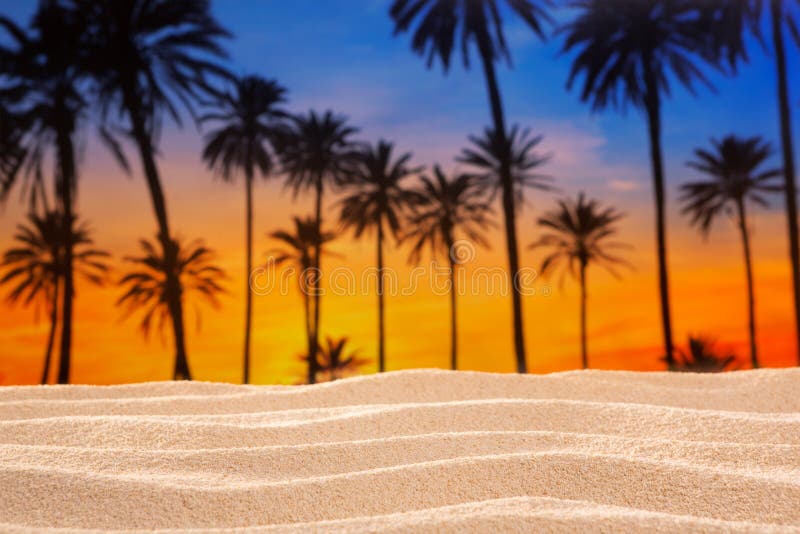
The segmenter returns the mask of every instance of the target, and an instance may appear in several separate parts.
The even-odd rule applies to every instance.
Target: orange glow
[[[201,238],[218,253],[219,263],[230,275],[221,311],[203,307],[200,331],[196,330],[193,304],[186,305],[190,365],[197,380],[240,381],[244,298],[244,195],[241,187],[212,180],[188,151],[179,157],[161,162],[173,228],[180,237]],[[628,256],[637,268],[618,281],[598,268],[589,271],[589,364],[596,368],[651,370],[663,368],[658,359],[661,336],[658,308],[652,221],[649,195],[606,192],[593,194],[630,214],[621,226],[620,239],[635,246]],[[669,258],[676,341],[682,346],[688,333],[708,333],[746,360],[746,320],[744,272],[739,238],[729,221],[721,220],[706,242],[673,211],[670,219]],[[172,363],[169,337],[162,342],[156,333],[148,342],[140,336],[135,316],[123,322],[114,302],[120,293],[117,287],[95,288],[79,283],[75,309],[73,382],[110,383],[169,379]],[[116,278],[125,269],[122,257],[135,252],[137,238],[153,236],[155,226],[145,185],[139,175],[126,179],[104,158],[84,164],[78,207],[79,214],[90,222],[97,245],[113,253]],[[795,364],[790,285],[783,213],[777,211],[754,213],[753,226],[759,345],[764,366],[782,366]],[[412,296],[389,296],[386,303],[388,369],[447,366],[449,352],[449,298],[434,294],[425,280]],[[524,314],[529,366],[532,372],[545,372],[578,367],[578,286],[567,277],[562,289],[557,279],[536,281],[537,295],[524,297]],[[255,383],[295,383],[303,374],[297,355],[304,349],[301,298],[292,284],[290,293],[258,296],[254,299],[253,374]],[[510,297],[483,293],[458,297],[460,368],[490,371],[513,371]],[[38,381],[48,324],[43,316],[36,324],[32,309],[11,308],[0,305],[0,373],[5,383],[30,383]],[[374,290],[353,296],[327,295],[322,300],[322,335],[347,336],[366,358],[376,351],[377,310]],[[294,203],[277,182],[257,186],[255,258],[262,260],[273,245],[265,233],[290,226],[290,215],[308,213],[309,205],[303,197]],[[357,243],[346,235],[330,247],[345,258],[328,257],[324,270],[346,265],[358,272],[373,264],[375,242],[368,236]],[[536,268],[542,254],[525,249],[535,234],[533,219],[552,199],[540,195],[519,219],[523,265]],[[492,251],[479,250],[475,261],[466,266],[467,274],[479,266],[505,266],[504,241],[498,232],[491,233]],[[12,227],[22,220],[23,209],[10,201],[1,218],[0,248],[9,247]],[[400,281],[408,280],[407,250],[388,243],[387,266],[397,269]],[[335,222],[335,212],[328,211],[328,222]],[[549,296],[542,295],[546,286],[553,290]]]

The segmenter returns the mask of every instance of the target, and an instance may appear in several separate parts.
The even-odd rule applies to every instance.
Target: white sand
[[[0,387],[0,533],[140,531],[246,532],[479,531],[800,532],[800,368],[705,375],[587,371],[528,376],[435,371],[409,371],[351,379],[312,387],[242,386],[201,383],[156,383],[106,387],[88,386]]]

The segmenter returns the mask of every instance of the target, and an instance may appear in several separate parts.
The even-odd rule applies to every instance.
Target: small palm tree
[[[322,209],[325,186],[339,184],[343,179],[348,160],[352,157],[353,147],[350,137],[358,130],[348,125],[345,118],[328,111],[321,115],[311,110],[307,115],[290,117],[288,126],[277,140],[277,146],[286,180],[286,184],[296,195],[301,191],[313,190],[315,194],[315,219],[318,235],[322,235]],[[319,343],[320,317],[320,277],[316,277],[313,306],[312,345],[311,353],[315,351]],[[316,269],[321,269],[321,242],[314,247],[313,264]],[[316,374],[313,368],[317,358],[310,358],[309,377],[309,384],[314,382]]]
[[[457,370],[457,357],[456,270],[460,262],[459,251],[455,248],[457,235],[462,235],[472,243],[482,246],[489,247],[483,232],[492,225],[490,218],[492,210],[485,197],[485,190],[474,176],[462,174],[449,179],[445,175],[438,165],[434,167],[434,177],[421,176],[422,186],[414,192],[411,203],[412,211],[408,218],[407,225],[408,229],[404,236],[404,240],[410,240],[414,243],[408,260],[413,263],[418,263],[425,248],[429,248],[433,256],[443,252],[448,257],[450,270],[451,330],[451,369]]]
[[[65,228],[63,215],[55,211],[47,211],[42,214],[31,213],[27,217],[28,225],[18,225],[14,239],[18,246],[7,249],[0,260],[0,266],[5,272],[0,279],[0,285],[13,285],[7,297],[10,304],[20,303],[24,306],[43,303],[49,316],[50,324],[41,379],[42,384],[47,383],[50,370],[55,333],[59,322],[59,295],[62,290],[62,281],[66,271]],[[72,231],[74,250],[73,257],[77,273],[92,284],[100,285],[104,283],[109,269],[104,260],[109,257],[109,253],[92,247],[94,243],[86,225],[78,224]]]
[[[500,172],[504,158],[508,156],[514,191],[514,199],[519,208],[524,202],[525,189],[532,189],[551,192],[555,190],[552,177],[538,173],[538,169],[549,161],[551,155],[535,152],[542,139],[542,135],[531,137],[528,130],[521,130],[515,124],[506,136],[498,136],[494,130],[486,128],[482,136],[468,136],[472,146],[463,149],[457,160],[474,168],[473,174],[491,191],[492,199],[502,190]]]
[[[336,380],[344,375],[355,374],[361,366],[370,363],[368,359],[361,358],[356,350],[351,351],[346,346],[350,338],[344,337],[334,339],[328,336],[325,344],[321,344],[316,351],[318,360],[316,366],[319,375],[325,376],[329,382]],[[309,362],[309,356],[301,356],[300,361]]]
[[[215,111],[204,116],[201,120],[217,122],[220,126],[206,136],[203,158],[209,167],[216,170],[225,181],[232,181],[236,172],[243,172],[245,180],[246,206],[246,298],[243,383],[249,383],[250,365],[252,306],[252,292],[250,288],[250,279],[252,268],[252,233],[253,215],[252,186],[256,171],[266,179],[273,170],[273,159],[272,142],[286,114],[279,106],[285,101],[285,90],[274,81],[254,76],[239,78],[235,85],[235,94],[225,93],[218,98]]]
[[[688,336],[687,351],[678,349],[678,358],[671,370],[682,372],[719,372],[736,369],[735,363],[737,359],[734,353],[719,354],[715,347],[715,343],[712,339],[705,337]]]
[[[154,325],[162,336],[166,323],[171,317],[168,278],[173,277],[180,282],[182,289],[181,299],[200,297],[215,308],[220,306],[218,298],[225,291],[221,285],[226,276],[223,270],[212,263],[214,259],[214,252],[205,246],[198,239],[187,244],[177,240],[171,240],[171,246],[175,249],[170,252],[177,260],[174,266],[174,273],[167,273],[168,261],[158,246],[145,238],[139,241],[142,256],[130,256],[123,259],[133,265],[133,269],[123,276],[118,283],[125,290],[117,301],[117,305],[124,307],[126,316],[143,311],[140,327],[143,334],[147,338]],[[176,359],[172,376],[175,381],[181,378],[183,370]]]
[[[598,201],[586,198],[581,192],[575,200],[558,200],[558,208],[539,218],[536,223],[546,231],[538,240],[531,244],[529,248],[545,247],[551,250],[541,263],[540,274],[545,276],[562,264],[571,275],[579,280],[581,291],[580,326],[582,366],[588,369],[588,357],[586,328],[587,306],[587,268],[592,264],[601,265],[614,275],[618,276],[614,267],[618,265],[630,265],[627,261],[609,252],[609,250],[623,248],[624,244],[608,240],[617,233],[616,223],[625,216],[613,207],[602,207]]]
[[[682,194],[683,212],[690,215],[692,224],[698,227],[706,237],[713,221],[721,214],[728,213],[735,216],[743,244],[747,285],[750,348],[751,361],[754,368],[758,367],[755,316],[755,305],[750,238],[750,230],[748,226],[746,204],[750,201],[763,206],[768,205],[762,194],[781,191],[780,179],[783,174],[781,169],[761,169],[772,152],[771,146],[758,137],[742,139],[730,134],[721,141],[712,140],[713,152],[703,149],[695,149],[695,160],[686,165],[706,175],[706,180],[684,184],[681,188]]]
[[[401,228],[402,216],[412,195],[402,187],[401,181],[420,170],[408,166],[412,153],[406,153],[393,160],[393,144],[381,140],[374,147],[366,146],[354,155],[352,164],[345,187],[352,192],[341,201],[340,221],[343,227],[353,229],[356,238],[361,237],[365,231],[375,229],[377,236],[377,260],[378,277],[377,282],[378,304],[378,372],[385,372],[384,292],[383,273],[384,269],[383,246],[385,229],[398,241]]]
[[[575,0],[571,5],[578,10],[577,16],[560,30],[566,37],[562,52],[577,51],[566,86],[571,87],[578,76],[584,74],[580,97],[583,102],[590,102],[594,111],[608,107],[623,108],[628,104],[644,110],[647,116],[655,206],[659,288],[666,363],[672,362],[673,343],[666,247],[665,193],[661,138],[661,115],[662,97],[670,92],[669,80],[673,79],[691,91],[695,82],[710,85],[697,63],[698,58],[716,68],[721,65],[723,51],[730,44],[712,33],[712,22],[718,17],[713,11],[723,2],[699,2],[692,0]]]
[[[185,340],[182,297],[183,290],[177,277],[179,261],[172,237],[161,176],[156,161],[158,133],[165,114],[181,125],[176,99],[194,116],[193,103],[214,91],[209,82],[210,77],[232,78],[230,74],[215,61],[228,57],[219,42],[230,34],[212,17],[209,0],[70,0],[70,4],[87,18],[89,30],[85,34],[93,86],[104,121],[120,120],[119,129],[128,133],[137,146],[156,217],[158,228],[157,241],[161,247],[160,255],[164,260],[166,310],[172,323],[177,375],[181,379],[191,379]],[[114,154],[120,154],[119,145],[113,144]]]
[[[395,35],[410,30],[412,23],[418,21],[412,40],[412,48],[418,55],[425,56],[429,69],[438,57],[446,73],[449,67],[453,51],[461,49],[465,67],[469,67],[469,52],[471,43],[477,47],[484,72],[493,122],[493,129],[504,146],[507,135],[503,106],[494,63],[504,60],[510,64],[511,58],[504,32],[497,0],[395,0],[389,12],[395,24]],[[515,223],[514,185],[511,173],[511,161],[503,157],[499,171],[500,177],[510,278],[515,279],[519,270],[518,247]],[[548,12],[550,0],[507,0],[504,4],[539,38],[545,38],[544,25],[552,20]],[[518,373],[527,373],[523,327],[521,295],[516,285],[512,284],[512,299],[515,353]]]
[[[305,316],[305,330],[308,347],[308,354],[312,353],[311,346],[313,339],[313,329],[310,305],[310,296],[313,289],[311,282],[311,270],[315,265],[313,261],[315,248],[320,243],[320,254],[328,254],[325,245],[335,239],[336,235],[331,232],[324,232],[319,236],[316,222],[313,217],[294,217],[294,231],[277,230],[268,235],[285,246],[269,251],[271,260],[276,267],[287,263],[297,272],[299,289],[303,299]]]

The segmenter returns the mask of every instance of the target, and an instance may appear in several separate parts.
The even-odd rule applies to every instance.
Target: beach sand
[[[372,375],[312,386],[244,386],[210,383],[166,382],[113,386],[15,386],[0,388],[0,532],[279,532],[442,532],[621,531],[644,532],[800,532],[800,369],[743,371],[712,375],[602,371],[579,371],[541,375],[509,375],[421,370]]]

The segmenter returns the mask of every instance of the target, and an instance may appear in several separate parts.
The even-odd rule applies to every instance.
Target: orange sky
[[[230,275],[221,311],[203,307],[201,329],[196,331],[193,306],[186,306],[191,369],[198,380],[240,381],[243,316],[244,247],[243,194],[241,186],[217,182],[195,162],[193,152],[176,146],[176,158],[161,161],[173,227],[184,238],[202,237],[219,254],[219,263]],[[598,268],[589,271],[589,336],[590,366],[601,368],[657,370],[660,339],[649,188],[638,191],[605,192],[601,199],[622,207],[629,215],[620,226],[620,238],[636,247],[628,256],[636,268],[617,281]],[[685,221],[672,212],[669,236],[675,340],[683,344],[688,333],[710,334],[744,358],[747,354],[744,274],[740,241],[730,220],[721,220],[706,242]],[[114,302],[121,292],[114,286],[99,289],[80,284],[75,309],[73,381],[87,384],[169,379],[172,365],[170,343],[153,336],[149,342],[141,338],[135,317],[124,321]],[[154,223],[145,185],[138,173],[127,180],[103,155],[96,162],[84,161],[78,211],[91,222],[97,244],[113,253],[116,278],[122,271],[121,257],[136,252],[136,239],[153,234]],[[782,211],[754,212],[754,253],[759,342],[763,364],[775,366],[795,364],[787,254]],[[425,281],[411,296],[392,296],[387,299],[387,360],[389,369],[448,366],[449,299],[433,292]],[[539,294],[524,299],[525,332],[530,371],[541,372],[575,368],[578,364],[578,290],[571,278],[560,288],[556,279],[536,282],[537,290],[552,289],[550,296]],[[293,288],[287,295],[273,294],[254,297],[253,375],[255,383],[293,383],[303,374],[296,358],[303,348],[301,296]],[[460,360],[462,369],[512,371],[510,298],[484,292],[459,298]],[[33,309],[13,309],[2,303],[0,314],[0,369],[4,383],[33,383],[39,377],[47,327],[44,317],[35,323]],[[322,335],[347,336],[366,358],[376,351],[376,297],[360,288],[356,296],[325,296],[322,306]],[[275,182],[257,187],[255,256],[261,260],[273,245],[265,233],[289,227],[289,215],[306,213],[310,205],[302,198],[296,202]],[[372,264],[375,244],[369,237],[357,243],[348,237],[330,247],[345,258],[328,258],[325,270],[346,265],[358,272]],[[553,200],[534,194],[519,221],[523,264],[535,268],[542,253],[523,250],[536,234],[531,221]],[[467,273],[480,266],[505,266],[501,234],[492,234],[493,251],[479,250],[474,261],[466,265]],[[0,249],[9,246],[12,227],[22,219],[22,210],[13,197],[0,217]],[[387,265],[397,269],[400,281],[408,280],[407,250],[388,245]]]

